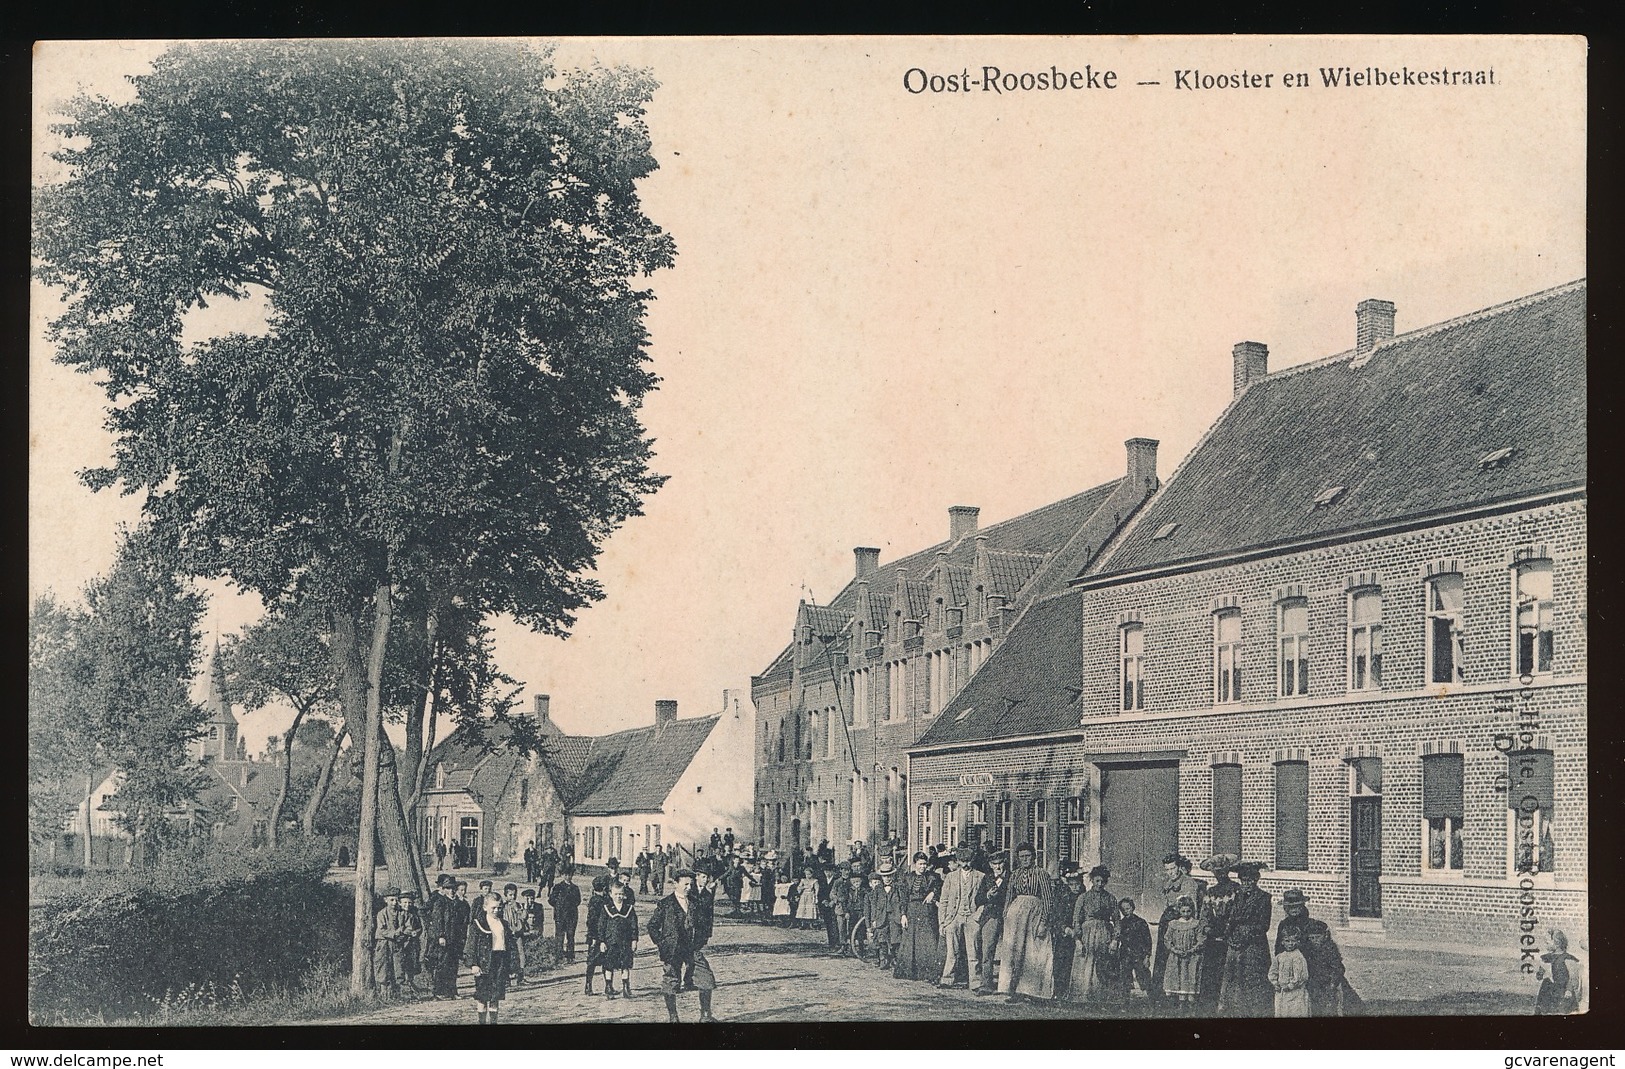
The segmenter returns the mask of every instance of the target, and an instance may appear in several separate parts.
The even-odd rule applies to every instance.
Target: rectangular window
[[[1013,801],[1003,800],[998,803],[997,808],[996,843],[997,849],[1011,851],[1015,849],[1015,807]]]
[[[815,711],[808,711],[808,725],[806,741],[807,758],[810,760],[816,757],[820,724],[819,714]]]
[[[1229,609],[1214,615],[1214,688],[1216,705],[1241,701],[1241,613],[1239,609]]]
[[[1295,598],[1281,602],[1278,607],[1278,624],[1280,663],[1279,692],[1282,697],[1307,695],[1309,668],[1309,627],[1307,599]]]
[[[1241,857],[1242,769],[1240,765],[1227,764],[1212,766],[1213,798],[1212,848],[1214,853],[1225,853]]]
[[[1458,573],[1445,573],[1434,577],[1426,583],[1427,627],[1426,649],[1428,664],[1428,679],[1434,683],[1451,683],[1464,681],[1464,592],[1463,577]]]
[[[1437,871],[1461,870],[1463,866],[1463,757],[1459,754],[1424,755],[1422,759],[1422,790],[1425,849],[1424,865],[1427,869]]]
[[[1353,592],[1349,600],[1349,660],[1348,687],[1352,691],[1380,690],[1382,685],[1382,596],[1379,590]]]
[[[611,826],[609,830],[609,854],[618,858],[623,853],[623,828],[620,826]]]
[[[1308,869],[1308,839],[1309,767],[1306,762],[1278,762],[1275,767],[1276,811],[1276,856],[1275,867],[1282,870],[1303,871]]]
[[[1128,711],[1144,709],[1144,659],[1143,628],[1136,624],[1120,628],[1122,710]]]
[[[924,851],[934,844],[934,827],[932,817],[932,804],[928,802],[918,805],[918,816],[916,849]]]
[[[926,655],[925,662],[928,695],[927,714],[933,716],[939,712],[943,682],[939,662],[939,655],[934,652]]]
[[[854,672],[851,677],[852,689],[853,725],[859,727],[868,725],[869,719],[869,691],[870,670],[863,669]]]
[[[1515,871],[1519,873],[1553,872],[1555,868],[1555,844],[1553,834],[1555,783],[1554,755],[1550,752],[1530,750],[1508,753],[1508,801],[1513,831],[1513,858]]]
[[[986,800],[976,799],[969,803],[967,827],[967,835],[969,840],[973,845],[989,842]]]
[[[907,693],[905,671],[907,661],[896,661],[887,665],[888,698],[887,715],[888,721],[897,721],[907,718]]]
[[[960,842],[960,831],[958,819],[958,802],[947,802],[943,804],[942,822],[946,837],[946,844],[950,849],[957,848]]]
[[[1027,804],[1026,816],[1031,838],[1034,848],[1036,865],[1040,868],[1048,868],[1048,804],[1046,800],[1035,800]]]
[[[839,751],[839,739],[844,733],[844,724],[839,719],[839,711],[835,708],[826,709],[826,758],[833,758],[837,756]]]
[[[1515,573],[1515,602],[1516,668],[1518,677],[1547,674],[1552,671],[1554,645],[1553,630],[1553,590],[1552,563],[1547,560],[1532,560],[1520,564]]]

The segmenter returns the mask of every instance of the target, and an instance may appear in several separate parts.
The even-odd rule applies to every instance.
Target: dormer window
[[[435,772],[435,783],[436,789],[444,789],[446,781],[446,769],[444,763],[442,762],[437,764]]]
[[[1172,537],[1182,525],[1178,522],[1171,522],[1160,527],[1152,536],[1152,540],[1165,540]]]
[[[1344,494],[1346,487],[1339,485],[1327,488],[1315,497],[1313,504],[1316,509],[1327,508],[1336,502]]]
[[[1480,457],[1480,468],[1485,470],[1503,468],[1517,455],[1518,451],[1515,447],[1506,447],[1491,451]]]

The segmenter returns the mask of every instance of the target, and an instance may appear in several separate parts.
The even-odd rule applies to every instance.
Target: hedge
[[[350,889],[326,883],[327,851],[296,843],[278,850],[169,858],[150,869],[90,876],[75,889],[33,905],[30,911],[29,1009],[35,1024],[80,1023],[88,1019],[148,1015],[171,993],[202,986],[245,992],[295,989],[319,966],[348,969],[353,898]]]

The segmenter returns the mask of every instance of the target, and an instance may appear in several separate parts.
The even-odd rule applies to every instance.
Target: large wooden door
[[[1176,850],[1178,838],[1178,764],[1157,762],[1101,766],[1101,861],[1112,871],[1109,886],[1119,897],[1135,897],[1143,915],[1158,901],[1163,880],[1162,857]]]
[[[1351,797],[1351,882],[1350,915],[1360,917],[1381,917],[1381,797]]]

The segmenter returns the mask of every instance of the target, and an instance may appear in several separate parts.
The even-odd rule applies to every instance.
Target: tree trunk
[[[279,842],[279,831],[286,800],[291,789],[292,751],[295,734],[310,707],[311,703],[306,703],[296,707],[296,716],[285,737],[283,755],[283,773],[281,785],[269,816],[267,831],[267,842],[269,849],[275,850]]]
[[[92,802],[95,785],[95,770],[87,770],[87,783],[84,825],[83,866],[88,872],[93,863],[92,840]]]
[[[392,617],[393,585],[379,585],[375,598],[372,640],[367,663],[367,685],[366,716],[378,727],[377,752],[377,793],[375,797],[376,824],[392,883],[404,888],[411,887],[427,900],[421,866],[413,849],[401,805],[398,781],[397,758],[392,744],[382,729],[382,688],[388,633]]]
[[[350,992],[357,997],[368,996],[374,985],[372,959],[374,918],[372,909],[375,883],[375,839],[380,725],[370,714],[371,708],[361,668],[354,612],[339,609],[334,614],[333,650],[338,675],[341,700],[348,723],[361,722],[362,730],[359,740],[363,750],[361,795],[356,851]],[[380,588],[380,596],[387,600],[387,585]]]
[[[348,723],[343,723],[334,738],[330,752],[321,770],[310,799],[307,802],[303,815],[303,830],[307,838],[313,837],[315,833],[314,825],[330,784],[332,773],[341,750],[343,741],[349,731]]]
[[[429,890],[420,850],[414,845],[412,830],[401,803],[398,767],[391,754],[384,758],[380,768],[379,818],[392,879],[401,889],[416,888],[420,898],[426,901]]]
[[[427,709],[432,700],[436,660],[435,640],[438,628],[438,612],[432,606],[426,614],[425,629],[426,669],[425,674],[425,700],[421,703],[412,703],[407,710],[403,768],[401,776],[405,783],[405,799],[409,815],[418,792],[418,773],[425,750],[423,735]]]

